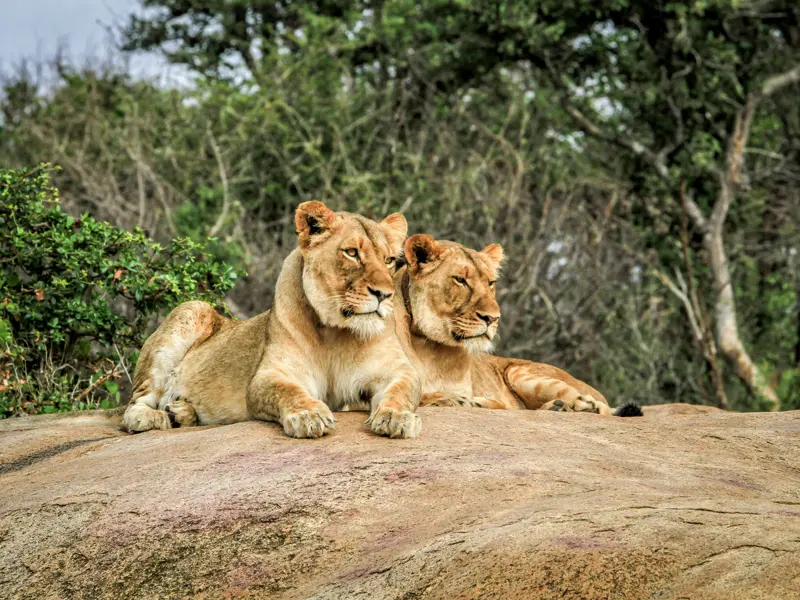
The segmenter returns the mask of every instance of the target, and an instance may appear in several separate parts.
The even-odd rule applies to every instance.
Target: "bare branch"
[[[144,227],[144,222],[146,211],[146,193],[143,174],[140,166],[137,162],[136,168],[137,184],[139,199],[139,210],[138,225],[140,228]]]
[[[216,237],[224,225],[230,210],[230,194],[228,177],[220,149],[212,132],[209,130],[208,134],[209,140],[211,146],[217,162],[223,191],[223,204],[222,209],[215,223],[209,232],[209,237]]]
[[[565,105],[565,110],[578,124],[584,132],[591,136],[630,151],[646,160],[656,171],[660,177],[666,179],[669,173],[664,159],[670,151],[655,152],[640,142],[621,135],[608,133],[604,131],[573,104],[565,84],[545,53],[544,59],[551,80],[561,92],[562,99]]]
[[[703,333],[691,302],[686,291],[677,286],[667,275],[658,269],[654,269],[652,272],[655,277],[660,280],[674,296],[680,300],[683,305],[691,327],[695,339],[698,343],[702,343],[703,339]]]
[[[726,165],[727,171],[726,175],[728,187],[725,194],[728,200],[727,204],[718,202],[719,208],[715,205],[712,221],[715,226],[720,226],[725,217],[735,186],[739,186],[740,178],[743,167],[743,155],[748,142],[754,115],[762,99],[769,96],[794,83],[800,83],[800,64],[783,73],[769,77],[762,85],[760,89],[750,93],[744,105],[737,113],[734,125],[734,131],[729,143],[728,153]]]
[[[168,227],[172,235],[177,235],[177,229],[172,219],[171,212],[164,189],[164,185],[170,185],[167,183],[162,184],[154,170],[146,163],[138,151],[134,152],[127,144],[124,148],[130,159],[135,163],[137,170],[143,173],[147,176],[156,192],[156,194],[164,212]]]
[[[708,228],[708,223],[700,208],[694,200],[690,193],[686,192],[684,196],[685,210],[687,214],[691,219],[695,227],[699,232],[704,234]]]
[[[794,83],[800,83],[800,64],[781,74],[775,75],[767,79],[762,86],[761,93],[764,97],[767,97],[778,91],[782,88]]]
[[[660,177],[665,178],[668,176],[668,170],[664,161],[666,153],[655,153],[640,142],[617,135],[612,135],[604,132],[595,124],[591,121],[577,108],[569,104],[570,100],[564,95],[564,100],[567,104],[566,109],[567,113],[576,121],[584,132],[592,136],[632,152],[637,155],[642,157],[653,166]]]
[[[754,115],[761,98],[759,93],[749,94],[746,104],[737,111],[733,133],[730,137],[726,163],[727,172],[724,174],[727,181],[728,186],[737,186],[743,166],[743,153],[748,141]],[[716,216],[717,206],[715,205],[712,215],[712,221],[720,221],[720,216]],[[726,212],[728,207],[720,207],[720,212]],[[725,220],[723,214],[721,220]]]
[[[694,276],[692,262],[689,255],[689,232],[688,223],[689,217],[688,212],[686,188],[685,182],[681,181],[680,191],[681,211],[681,236],[680,234],[682,253],[688,281],[688,294],[700,323],[705,326],[704,315],[694,283]],[[709,338],[712,353],[716,354],[716,350],[714,347],[713,337],[707,335],[708,328],[703,327],[703,338]]]
[[[730,179],[726,173],[719,173],[719,182],[720,186],[716,201],[713,207],[711,216],[709,220],[709,226],[710,230],[713,235],[721,235],[723,226],[729,209],[734,197],[734,187]]]

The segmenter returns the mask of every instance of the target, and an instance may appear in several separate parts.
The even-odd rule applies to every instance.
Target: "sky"
[[[0,0],[0,72],[7,72],[17,66],[23,59],[46,60],[53,57],[60,47],[67,49],[66,55],[72,62],[80,65],[88,61],[107,61],[113,54],[109,49],[108,27],[125,23],[130,13],[139,11],[138,0]],[[177,69],[168,66],[159,57],[152,55],[138,55],[131,59],[130,68],[134,75],[165,80],[175,78]]]

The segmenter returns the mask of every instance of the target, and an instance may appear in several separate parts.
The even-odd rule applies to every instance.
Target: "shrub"
[[[129,379],[139,349],[156,318],[180,303],[192,299],[204,300],[222,309],[222,296],[233,287],[238,273],[230,267],[207,257],[204,246],[187,239],[176,239],[164,248],[150,239],[138,228],[131,233],[86,215],[78,219],[64,212],[58,204],[58,192],[50,185],[50,171],[46,164],[32,170],[0,170],[0,418],[19,413],[56,412],[84,408],[112,406],[119,403],[120,384]]]

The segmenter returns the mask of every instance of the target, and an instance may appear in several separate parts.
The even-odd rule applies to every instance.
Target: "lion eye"
[[[354,248],[349,248],[344,250],[344,253],[349,257],[353,258],[357,258],[358,256],[358,250]]]
[[[392,256],[390,256],[385,259],[385,263],[388,265],[392,265],[395,263],[396,259],[396,257]]]
[[[489,283],[489,287],[492,289],[496,288],[495,287],[496,281],[490,281]]]
[[[455,276],[453,278],[458,284],[463,286],[467,286],[467,281],[463,277]]]

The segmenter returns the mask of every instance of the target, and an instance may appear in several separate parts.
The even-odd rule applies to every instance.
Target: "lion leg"
[[[509,403],[499,399],[488,397],[472,397],[472,406],[479,408],[501,410],[514,410],[518,409],[518,405]]]
[[[172,417],[166,408],[182,398],[179,370],[180,363],[191,349],[209,338],[219,327],[223,319],[211,306],[204,302],[195,301],[182,304],[173,310],[144,344],[135,371],[132,398],[123,416],[122,428],[130,432],[141,432],[153,429],[170,429],[173,424],[196,424],[198,420],[192,406],[185,403],[177,405]]]
[[[483,408],[490,409],[508,409],[512,408],[500,400],[496,400],[491,398],[473,397],[466,397],[456,394],[448,392],[433,392],[424,394],[423,395],[419,406],[448,407]]]
[[[409,365],[404,370],[396,372],[395,378],[384,390],[378,390],[371,400],[371,413],[366,422],[374,433],[392,438],[415,438],[419,436],[421,431],[421,419],[415,412],[420,402],[421,389],[420,383],[413,369]]]
[[[248,417],[254,419],[279,422],[288,436],[296,438],[317,438],[325,435],[335,428],[335,419],[329,407],[323,402],[312,397],[303,385],[293,380],[292,376],[274,369],[267,368],[259,371],[249,384],[246,401]]]
[[[520,397],[528,408],[544,410],[552,410],[560,412],[590,412],[608,416],[613,414],[612,409],[603,401],[589,394],[583,394],[576,388],[561,380],[527,373],[521,368],[511,368],[506,374],[506,379],[510,388]]]
[[[433,392],[423,394],[420,401],[420,407],[470,407],[474,406],[469,398],[448,392]]]
[[[612,409],[607,405],[590,396],[580,395],[562,400],[559,399],[551,401],[543,405],[539,410],[549,410],[559,412],[587,412],[597,414],[604,416],[611,416],[614,414]]]

